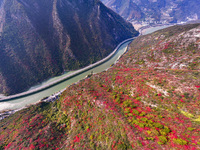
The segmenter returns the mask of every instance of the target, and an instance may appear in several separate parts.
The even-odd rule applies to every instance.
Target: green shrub
[[[137,139],[137,143],[141,148],[143,146],[142,143],[138,140]]]
[[[131,113],[129,113],[128,116],[132,117],[134,115]]]
[[[141,116],[145,116],[147,114],[145,112],[141,112],[140,115]]]
[[[188,99],[189,97],[189,93],[185,92],[187,93],[184,93],[184,97]]]
[[[130,107],[132,108],[132,109],[137,107],[137,106],[133,104],[132,103]]]
[[[156,127],[162,129],[163,127],[164,126],[159,123],[154,123],[154,127]]]
[[[141,97],[138,97],[135,99],[141,101]]]
[[[128,148],[128,146],[124,143],[120,143],[117,145],[117,149],[122,150],[127,150]]]
[[[130,100],[127,100],[123,102],[123,106],[126,107],[130,107],[131,103]]]
[[[144,122],[147,122],[149,120],[146,118],[141,118],[140,120]]]
[[[162,136],[157,137],[159,138],[158,144],[164,144],[168,141],[166,137]]]
[[[132,123],[134,125],[138,125],[139,123],[139,121],[137,120],[133,120]]]
[[[121,102],[121,101],[119,97],[117,97],[116,101],[119,105]]]
[[[116,100],[116,101],[119,105],[121,102],[121,97],[118,93]]]
[[[147,124],[151,124],[155,123],[151,120],[146,121],[149,123]]]
[[[188,126],[187,130],[191,131],[195,130],[195,128],[189,127]]]
[[[154,141],[154,138],[152,137],[147,137],[143,139],[148,140]]]
[[[183,145],[187,145],[187,141],[184,140],[180,138],[176,138],[178,139],[173,139],[173,142],[176,144]]]
[[[168,133],[172,131],[167,127],[163,127],[165,128],[160,130],[161,135],[165,135],[164,136],[168,134]]]
[[[129,114],[130,112],[130,111],[127,107],[124,112],[125,113]]]
[[[146,124],[142,123],[137,124],[140,126],[138,127],[144,128],[146,126],[144,125]]]
[[[134,113],[132,114],[139,115],[139,111],[138,111],[134,109],[132,112]]]

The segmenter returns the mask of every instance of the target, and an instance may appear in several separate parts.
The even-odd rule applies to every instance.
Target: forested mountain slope
[[[134,36],[138,34],[131,25],[125,21],[118,15],[109,9],[106,8],[100,1],[96,0],[44,0],[0,0],[0,93],[11,94],[21,92],[29,87],[50,77],[60,74],[65,70],[72,70],[77,69],[95,62],[105,57],[114,49],[117,44],[126,39]]]

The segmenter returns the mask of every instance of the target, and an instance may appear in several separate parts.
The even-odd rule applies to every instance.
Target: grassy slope
[[[190,51],[190,44],[184,47],[182,42],[183,38],[178,38],[180,33],[198,26],[199,25],[190,25],[186,27],[173,27],[148,35],[139,38],[132,42],[131,47],[127,53],[123,56],[117,64],[107,71],[93,76],[69,87],[61,96],[59,101],[52,103],[41,103],[37,105],[21,111],[6,119],[0,122],[0,144],[2,148],[9,149],[21,149],[54,149],[58,148],[69,149],[162,149],[200,149],[199,113],[200,105],[200,87],[199,68],[200,64],[199,55],[199,49],[196,44]],[[180,68],[180,64],[173,67],[174,69],[170,65],[178,62],[185,63],[184,67]],[[188,63],[184,59],[190,59],[194,61]],[[179,53],[171,53],[179,48]],[[174,38],[179,39],[176,43]],[[196,38],[196,43],[200,39]],[[191,42],[188,40],[185,44]],[[184,32],[187,34],[192,32]],[[172,40],[169,44],[165,44]],[[173,47],[168,45],[174,45]]]

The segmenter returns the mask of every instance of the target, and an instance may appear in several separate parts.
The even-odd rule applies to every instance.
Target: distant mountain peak
[[[169,23],[177,23],[189,21],[194,20],[198,20],[200,17],[200,13],[199,9],[200,9],[199,1],[197,0],[187,1],[189,0],[122,0],[102,0],[102,2],[106,4],[105,5],[109,7],[122,16],[127,20],[142,23],[160,24]]]

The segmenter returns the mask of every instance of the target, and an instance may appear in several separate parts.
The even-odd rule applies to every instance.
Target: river
[[[130,41],[128,41],[120,46],[114,55],[107,61],[102,64],[95,67],[78,75],[60,83],[52,87],[32,95],[27,96],[4,102],[0,102],[0,112],[2,111],[9,110],[20,109],[28,105],[36,103],[40,100],[45,97],[51,96],[51,95],[59,92],[60,91],[61,91],[70,85],[77,82],[93,72],[94,73],[98,73],[103,71],[107,69],[119,59],[119,58],[126,50]],[[75,71],[70,71],[72,72],[67,72],[62,75],[55,77],[52,78],[42,83],[32,87],[28,90],[32,90],[39,87],[44,86],[50,83],[60,79],[74,72]],[[161,29],[168,27],[169,26],[160,26],[158,27],[153,27],[146,29],[145,30],[145,34],[143,31],[143,35],[146,34],[148,34],[158,30]]]
[[[0,111],[8,110],[19,109],[24,107],[27,105],[36,103],[41,99],[45,97],[49,96],[60,91],[64,89],[68,86],[79,81],[79,80],[84,78],[92,72],[94,73],[98,73],[103,71],[107,69],[118,60],[118,59],[126,50],[130,41],[121,45],[114,55],[107,61],[104,63],[87,71],[73,77],[68,80],[62,82],[56,85],[41,92],[20,98],[15,99],[10,101],[2,102],[0,102]],[[59,79],[73,72],[68,72],[64,74],[63,75],[52,78],[42,83],[31,88],[30,90],[43,86]]]

